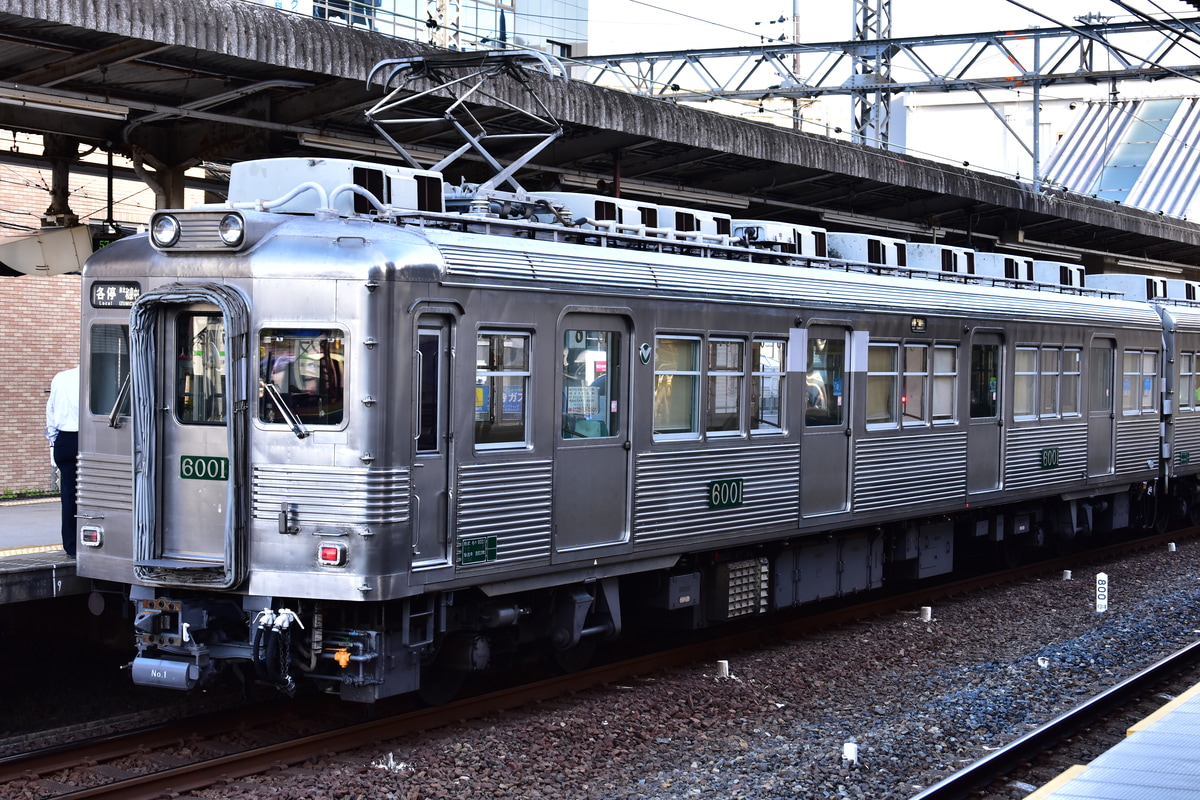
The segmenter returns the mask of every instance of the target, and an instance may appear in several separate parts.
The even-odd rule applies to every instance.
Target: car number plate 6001
[[[184,479],[194,479],[228,481],[228,470],[229,460],[225,457],[197,456],[185,456],[180,457],[180,477]]]

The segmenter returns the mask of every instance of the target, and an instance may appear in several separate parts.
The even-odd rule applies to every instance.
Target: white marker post
[[[1108,607],[1109,585],[1107,573],[1097,573],[1096,580],[1096,612],[1101,613],[1106,612]]]

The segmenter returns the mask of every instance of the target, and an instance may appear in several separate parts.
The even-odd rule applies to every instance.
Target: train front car
[[[387,605],[405,592],[414,549],[396,544],[408,540],[410,477],[394,442],[411,442],[409,419],[388,387],[413,360],[397,358],[394,320],[410,318],[393,308],[391,287],[401,271],[408,282],[437,281],[436,254],[422,239],[393,224],[346,218],[357,204],[393,202],[408,208],[441,207],[441,175],[410,170],[365,169],[350,162],[284,160],[240,165],[234,171],[229,205],[154,214],[150,234],[126,239],[95,254],[84,271],[83,316],[84,397],[81,433],[79,572],[89,577],[131,586],[138,649],[131,671],[138,684],[188,689],[204,683],[229,663],[290,693],[301,675],[323,681],[350,699],[369,700],[418,688],[419,654],[432,637],[432,610],[418,599]],[[357,178],[385,201],[351,187]]]

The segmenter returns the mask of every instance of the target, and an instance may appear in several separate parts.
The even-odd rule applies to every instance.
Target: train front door
[[[851,443],[849,417],[851,407],[847,369],[847,330],[837,327],[812,326],[807,332],[806,356],[805,415],[801,446],[801,509],[804,517],[842,512],[848,508],[849,458]]]
[[[1114,429],[1115,421],[1114,392],[1114,365],[1116,349],[1113,340],[1097,338],[1093,341],[1089,352],[1087,385],[1088,399],[1088,444],[1087,467],[1089,477],[1108,475],[1114,473]]]
[[[967,458],[967,480],[968,492],[975,493],[994,491],[1000,488],[1002,479],[1001,460],[1003,435],[1002,418],[1002,379],[1001,358],[1003,350],[1003,341],[999,333],[977,333],[972,337],[969,385],[969,416]]]
[[[557,386],[562,409],[557,421],[554,475],[555,516],[555,547],[556,553],[623,543],[629,541],[630,445],[628,402],[629,380],[625,367],[627,349],[631,340],[629,323],[622,317],[590,314],[570,314],[559,324]]]
[[[169,306],[163,316],[159,397],[157,474],[161,501],[159,555],[165,562],[181,562],[175,566],[224,563],[225,555],[225,536],[229,506],[230,467],[226,386],[226,330],[223,316],[214,305]]]
[[[418,321],[414,359],[415,398],[412,472],[413,514],[413,569],[424,569],[450,564],[449,529],[452,422],[450,394],[451,388],[452,320],[441,316],[425,315]]]

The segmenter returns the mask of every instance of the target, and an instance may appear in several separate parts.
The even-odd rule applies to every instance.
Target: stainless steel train
[[[1200,309],[1183,300],[1124,298],[1086,288],[1069,268],[1037,281],[1033,266],[990,254],[938,250],[935,265],[913,264],[903,242],[585,195],[494,193],[470,185],[444,186],[440,173],[347,160],[275,159],[235,165],[227,203],[155,213],[148,233],[118,241],[95,254],[84,269],[78,573],[127,592],[134,607],[135,682],[189,690],[230,668],[289,692],[305,681],[360,702],[413,691],[444,692],[458,677],[543,651],[570,667],[631,624],[695,628],[949,572],[968,554],[1014,555],[1022,548],[1196,515],[1200,446]]]

